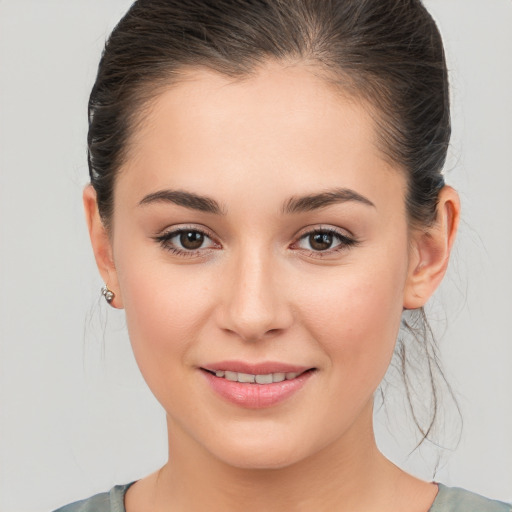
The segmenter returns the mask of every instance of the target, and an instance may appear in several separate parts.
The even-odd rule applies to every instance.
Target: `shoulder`
[[[439,488],[438,494],[429,512],[512,512],[512,505],[489,499],[461,488],[453,488],[438,484]]]
[[[124,501],[124,497],[131,484],[130,484],[120,485],[114,487],[108,492],[101,493],[84,500],[78,501],[64,506],[54,511],[55,512],[125,512]]]

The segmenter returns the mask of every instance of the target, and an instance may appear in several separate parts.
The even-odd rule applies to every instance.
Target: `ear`
[[[122,308],[123,306],[113,255],[111,239],[108,232],[103,223],[98,210],[96,193],[92,185],[87,185],[83,192],[83,201],[86,219],[91,242],[97,266],[104,282],[115,295],[114,299],[110,305],[116,308]]]
[[[445,275],[459,222],[460,214],[460,201],[457,192],[449,186],[445,186],[440,192],[439,196],[435,223],[424,230],[415,230],[412,235],[410,257],[407,280],[404,292],[404,309],[416,309],[424,306],[427,301],[437,288]]]

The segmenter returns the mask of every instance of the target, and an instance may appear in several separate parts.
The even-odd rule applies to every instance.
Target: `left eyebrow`
[[[336,189],[314,194],[298,197],[292,197],[283,205],[283,214],[292,214],[310,211],[320,209],[335,204],[354,201],[376,208],[373,202],[353,190],[345,188]]]

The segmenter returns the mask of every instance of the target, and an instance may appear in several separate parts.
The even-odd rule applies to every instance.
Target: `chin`
[[[304,437],[302,437],[302,442],[298,439],[288,437],[284,439],[280,436],[272,437],[267,434],[260,437],[255,437],[239,436],[236,438],[225,439],[214,442],[210,441],[206,447],[217,459],[230,466],[241,469],[268,470],[282,469],[293,465],[308,457],[309,454],[304,450]]]
[[[227,453],[224,452],[220,458],[225,464],[239,469],[254,470],[274,470],[281,469],[292,466],[302,460],[296,453],[291,453],[280,451],[276,453],[271,453],[269,448],[263,448],[256,452],[244,450],[244,453],[237,452]]]

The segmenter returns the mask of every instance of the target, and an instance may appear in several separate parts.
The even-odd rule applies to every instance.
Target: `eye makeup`
[[[184,226],[175,229],[171,229],[160,235],[153,237],[155,241],[159,243],[163,249],[179,257],[196,257],[207,256],[213,250],[221,249],[222,245],[214,239],[213,235],[205,229],[194,226]],[[308,256],[320,258],[336,254],[357,245],[359,241],[332,227],[318,227],[304,232],[288,247],[292,250],[303,251]]]

